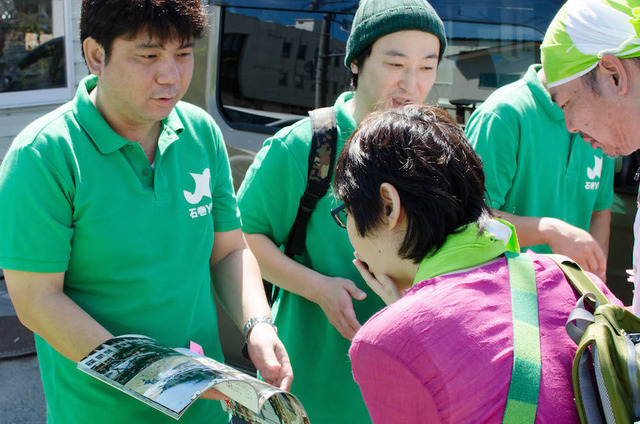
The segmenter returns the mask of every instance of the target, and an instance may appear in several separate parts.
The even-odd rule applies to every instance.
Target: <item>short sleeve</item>
[[[478,109],[471,117],[466,127],[466,134],[471,145],[481,158],[486,181],[487,203],[492,208],[499,209],[505,204],[505,200],[513,182],[518,166],[517,161],[519,145],[517,134],[498,114]]]
[[[614,169],[615,164],[614,159],[603,154],[603,165],[597,197],[594,207],[594,211],[602,211],[612,206],[614,191],[613,187]]]
[[[243,232],[251,234],[264,234],[278,245],[282,245],[285,241],[295,220],[301,197],[305,190],[307,169],[303,167],[290,150],[287,144],[279,137],[273,137],[266,141],[264,147],[260,150],[248,172],[238,193],[238,198],[243,224]]]
[[[71,174],[55,167],[47,155],[29,145],[10,149],[4,160],[0,169],[0,246],[0,268],[34,272],[66,272],[70,258],[73,229],[72,223],[74,187]]]
[[[222,135],[218,127],[214,125],[214,130],[213,134],[216,144],[216,163],[217,165],[215,181],[212,188],[212,214],[214,222],[214,227],[216,232],[221,232],[234,230],[240,227],[240,213],[237,206],[237,202],[234,190],[231,170],[227,152],[224,144]]]

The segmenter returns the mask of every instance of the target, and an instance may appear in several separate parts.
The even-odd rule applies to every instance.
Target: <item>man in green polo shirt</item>
[[[0,169],[0,262],[15,309],[22,322],[35,332],[49,423],[171,423],[175,420],[76,369],[76,362],[111,336],[134,333],[149,336],[171,347],[188,347],[191,340],[203,346],[206,355],[223,361],[218,334],[213,290],[238,326],[258,322],[248,334],[249,353],[265,380],[287,389],[293,377],[287,355],[272,326],[258,266],[243,239],[224,143],[219,129],[204,111],[179,101],[189,85],[193,69],[193,41],[206,27],[206,14],[199,0],[129,1],[84,0],[80,26],[84,57],[92,75],[81,81],[75,99],[30,125],[16,137]],[[197,400],[181,419],[182,423],[228,423],[217,401]],[[211,390],[205,397],[220,400],[220,393]]]
[[[470,143],[481,157],[485,174],[488,205],[500,216],[514,224],[521,246],[529,246],[538,253],[558,253],[572,257],[586,269],[605,279],[611,215],[610,208],[613,198],[613,160],[605,156],[601,149],[594,150],[584,142],[579,134],[570,133],[565,127],[563,111],[554,104],[546,87],[546,79],[541,65],[531,65],[522,79],[496,90],[471,116],[465,128]]]
[[[335,225],[329,211],[339,203],[330,191],[318,201],[309,221],[303,254],[292,261],[281,251],[296,217],[301,198],[307,183],[309,154],[312,134],[308,118],[280,131],[266,142],[254,161],[239,191],[239,205],[243,218],[243,231],[266,279],[282,288],[274,306],[276,324],[290,356],[296,378],[291,389],[306,407],[311,423],[371,423],[370,418],[357,385],[353,380],[347,354],[351,339],[363,323],[376,312],[384,307],[384,303],[370,290],[353,264],[353,249],[345,232]],[[429,3],[424,0],[361,1],[355,16],[346,49],[345,65],[353,74],[355,91],[341,94],[335,104],[338,137],[337,153],[363,118],[376,109],[400,106],[409,103],[423,103],[435,81],[437,67],[446,45],[444,25]]]

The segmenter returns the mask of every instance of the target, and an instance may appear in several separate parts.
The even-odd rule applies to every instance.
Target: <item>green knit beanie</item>
[[[408,30],[418,30],[430,33],[438,37],[440,44],[439,61],[442,57],[446,46],[446,40],[444,24],[431,5],[425,0],[361,0],[353,21],[346,48],[345,65],[348,69],[361,52],[380,38],[391,33]]]

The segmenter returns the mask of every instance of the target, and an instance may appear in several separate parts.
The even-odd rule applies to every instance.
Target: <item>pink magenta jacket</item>
[[[359,385],[369,412],[374,423],[501,423],[506,403],[513,362],[513,335],[511,303],[507,264],[504,257],[478,268],[461,273],[438,276],[415,285],[404,296],[369,319],[356,335],[349,352],[354,378]],[[538,292],[542,366],[536,423],[579,423],[573,397],[571,368],[576,346],[565,332],[565,322],[578,297],[560,269],[548,258],[529,252],[533,258]],[[591,277],[602,286],[605,293],[613,303],[622,304],[596,277]]]

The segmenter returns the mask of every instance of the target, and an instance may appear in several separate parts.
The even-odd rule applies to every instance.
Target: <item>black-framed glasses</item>
[[[339,227],[346,229],[347,215],[345,209],[345,205],[343,202],[342,204],[332,209],[331,210],[331,214],[333,218]]]

